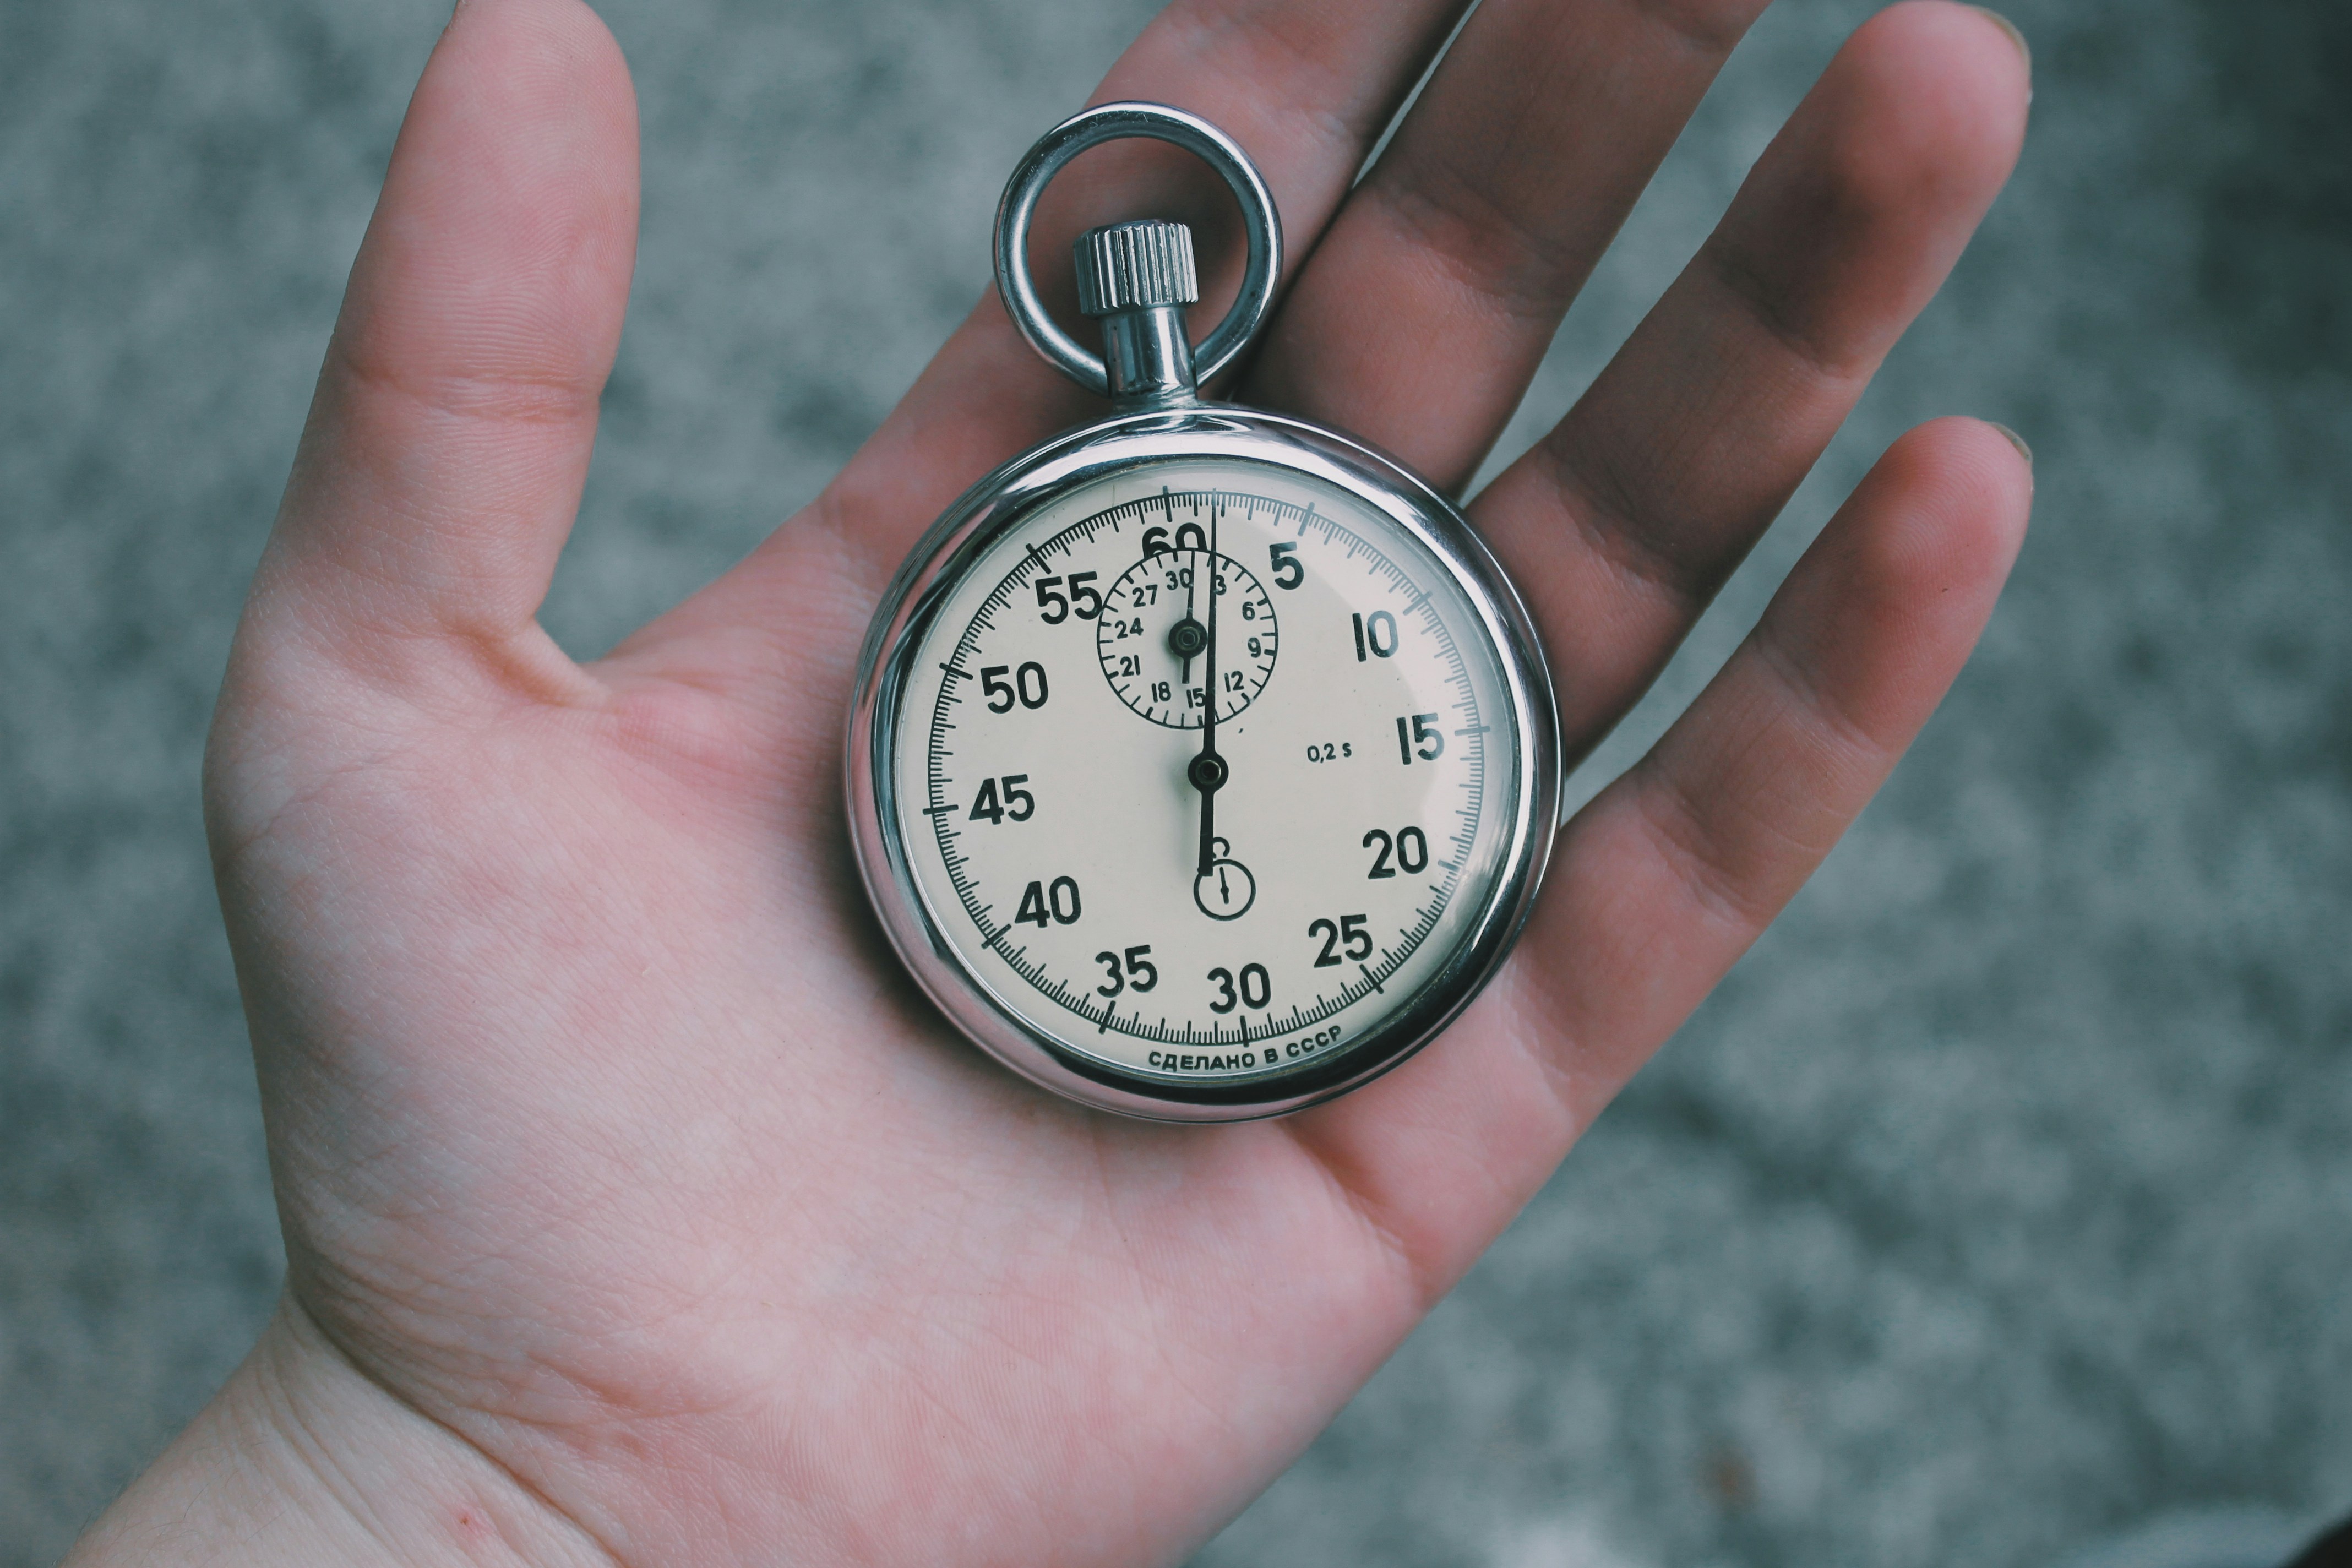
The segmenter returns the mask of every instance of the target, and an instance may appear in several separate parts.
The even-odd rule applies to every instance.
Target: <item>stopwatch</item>
[[[1544,872],[1558,815],[1560,760],[1550,679],[1520,598],[1458,510],[1433,486],[1358,440],[1296,417],[1202,399],[1198,386],[1241,354],[1271,308],[1280,270],[1280,221],[1262,177],[1234,141],[1200,117],[1159,104],[1117,103],[1084,111],[1048,132],[1015,168],[996,216],[995,272],[1006,307],[1033,348],[1111,403],[1108,416],[1015,457],[958,500],[910,554],[877,608],[860,660],[846,752],[850,827],[866,887],[895,951],[940,1010],[979,1047],[1036,1083],[1096,1108],[1167,1121],[1223,1121],[1281,1114],[1339,1095],[1395,1066],[1440,1034],[1495,973],[1524,922]],[[1140,135],[1185,147],[1215,168],[1242,206],[1249,255],[1236,303],[1195,350],[1184,320],[1199,291],[1188,230],[1148,219],[1090,230],[1075,246],[1081,312],[1100,325],[1096,354],[1046,313],[1028,268],[1028,239],[1038,195],[1069,160],[1099,142]]]

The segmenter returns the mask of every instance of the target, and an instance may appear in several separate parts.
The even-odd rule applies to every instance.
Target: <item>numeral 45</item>
[[[1000,779],[984,779],[968,814],[968,817],[999,824],[1007,817],[1015,822],[1028,821],[1034,812],[1034,798],[1030,791],[1018,787],[1026,783],[1030,775],[1003,775]]]

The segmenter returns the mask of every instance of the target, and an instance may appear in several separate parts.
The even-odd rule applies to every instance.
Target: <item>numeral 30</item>
[[[1209,1004],[1213,1012],[1225,1014],[1234,1011],[1237,1004],[1254,1010],[1263,1010],[1271,1004],[1270,978],[1263,964],[1250,963],[1243,966],[1237,978],[1234,971],[1222,967],[1210,970],[1206,977],[1220,987],[1220,998]]]

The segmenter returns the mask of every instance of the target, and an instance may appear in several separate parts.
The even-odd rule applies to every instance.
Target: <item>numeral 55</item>
[[[1066,580],[1069,591],[1067,597],[1058,591],[1066,580],[1058,576],[1041,577],[1035,584],[1035,593],[1043,622],[1058,626],[1074,611],[1081,619],[1095,619],[1104,606],[1101,593],[1088,585],[1099,575],[1094,571],[1070,574]]]

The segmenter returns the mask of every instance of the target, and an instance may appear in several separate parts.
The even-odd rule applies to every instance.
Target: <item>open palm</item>
[[[1137,1563],[1181,1557],[1276,1476],[1507,1222],[1599,1110],[1743,951],[1864,804],[1967,657],[2023,531],[2031,474],[1996,430],[1955,419],[1906,437],[1810,549],[1753,636],[1654,752],[1564,827],[1551,879],[1515,960],[1445,1039],[1373,1087],[1283,1122],[1172,1130],[1081,1111],[1011,1078],[952,1036],[889,956],[855,881],[837,774],[854,656],[887,574],[948,500],[1004,458],[1095,411],[1033,357],[987,299],[836,483],[724,578],[587,667],[567,659],[533,619],[576,507],[628,286],[635,223],[635,110],[613,42],[578,0],[467,0],[442,41],[409,112],[239,637],[207,767],[217,865],[254,1033],[290,1264],[287,1304],[258,1356],[278,1418],[371,1539],[629,1562]],[[1458,0],[1177,0],[1113,69],[1099,96],[1173,101],[1225,125],[1263,165],[1294,242],[1286,297],[1238,398],[1326,421],[1391,448],[1444,487],[1464,484],[1524,389],[1562,310],[1760,0],[1486,0],[1372,172],[1353,181],[1369,147],[1459,16]],[[2028,91],[2022,58],[1996,23],[1963,6],[1916,0],[1858,33],[1758,166],[1722,226],[1577,408],[1471,508],[1530,602],[1556,669],[1571,755],[1621,716],[1816,458],[1895,337],[1937,287],[2015,158]]]

